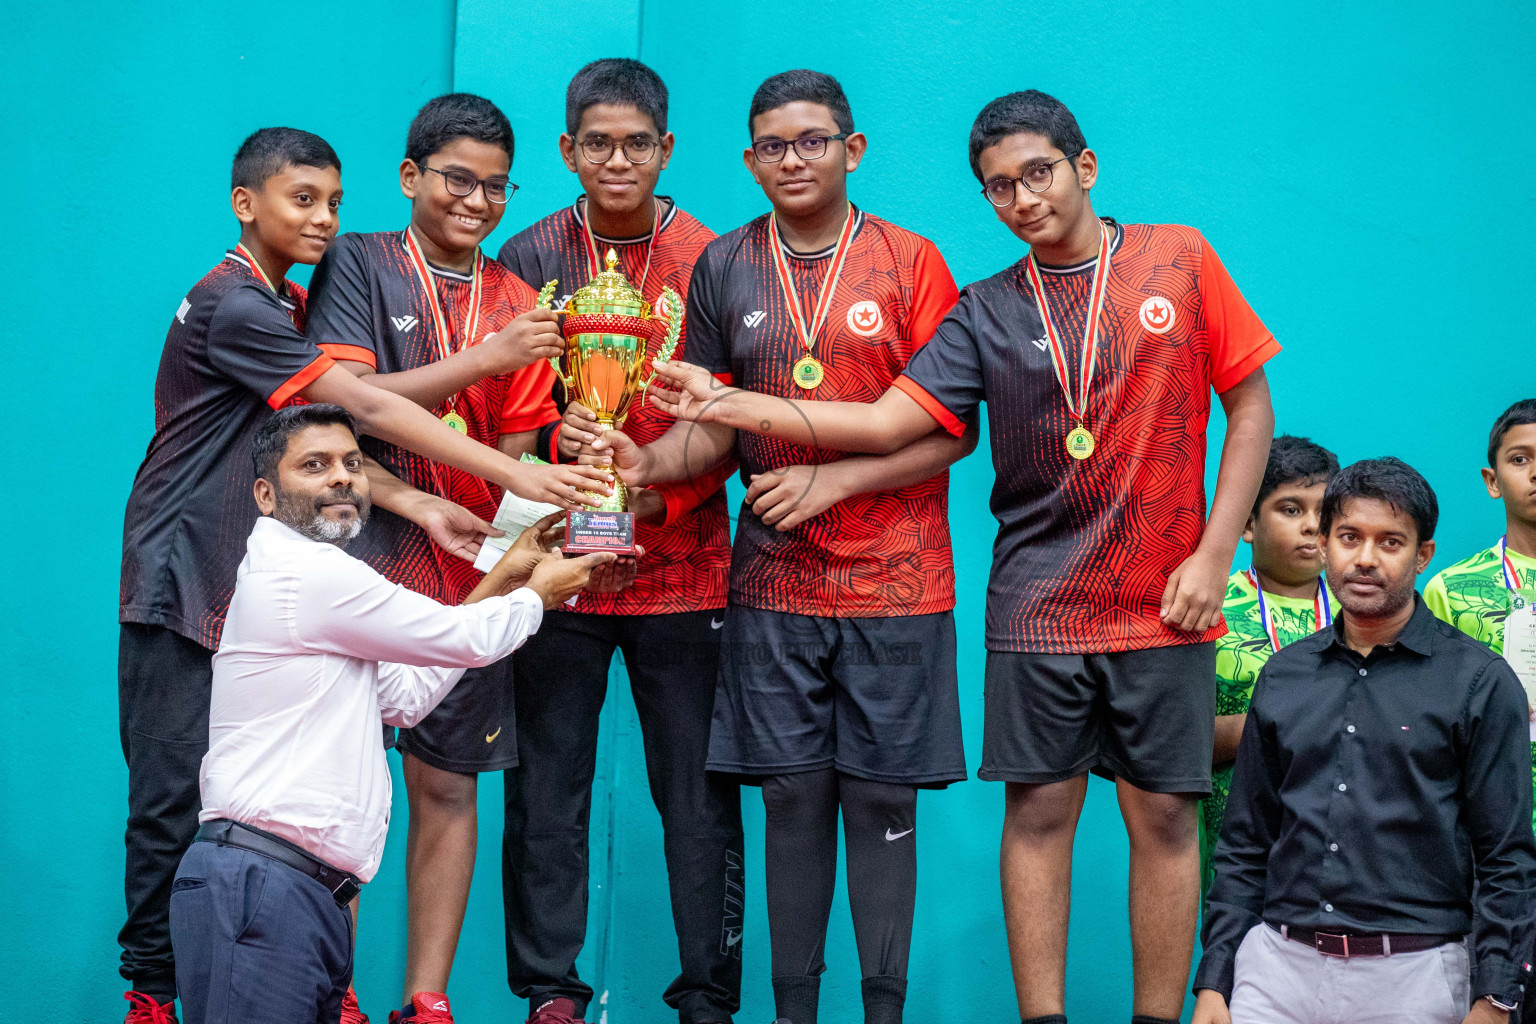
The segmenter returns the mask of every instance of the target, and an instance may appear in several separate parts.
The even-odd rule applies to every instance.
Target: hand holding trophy
[[[549,359],[570,400],[578,401],[596,414],[598,432],[622,427],[635,400],[646,392],[656,375],[641,381],[652,340],[660,344],[654,359],[669,360],[676,350],[683,322],[682,300],[675,290],[665,287],[656,311],[617,268],[617,254],[611,247],[605,257],[605,269],[570,297],[563,314],[562,331],[566,345],[564,359]],[[567,515],[565,553],[571,554],[598,551],[632,554],[634,550],[634,514],[628,511],[625,485],[615,475],[612,495],[604,496],[596,508],[571,510]],[[539,304],[547,307],[556,282],[551,281],[540,291]]]

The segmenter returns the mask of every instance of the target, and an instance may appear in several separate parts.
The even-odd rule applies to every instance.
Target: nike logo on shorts
[[[495,741],[497,737],[501,734],[503,727],[499,727],[495,732],[486,734],[485,741],[489,744]]]
[[[885,840],[889,842],[902,838],[915,830],[911,828],[899,833],[893,833],[888,827],[885,833]]]
[[[711,628],[715,630],[721,629],[724,623],[723,620],[717,620],[712,617],[710,623]]]

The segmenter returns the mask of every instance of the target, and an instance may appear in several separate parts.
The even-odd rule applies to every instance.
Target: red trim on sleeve
[[[723,373],[716,373],[712,375],[723,384],[727,386],[733,386],[733,375],[729,372]]]
[[[337,362],[346,361],[362,362],[372,368],[377,369],[376,352],[365,347],[346,344],[330,343],[320,343],[317,347],[328,356]]]
[[[1281,351],[1281,345],[1271,336],[1257,349],[1252,352],[1241,361],[1212,380],[1212,388],[1218,395],[1238,384],[1275,355]]]
[[[274,410],[281,408],[293,397],[328,370],[335,365],[334,360],[322,352],[309,364],[291,377],[268,397],[267,403]]]
[[[663,497],[665,509],[660,526],[668,526],[700,505],[722,487],[731,475],[737,472],[738,465],[734,458],[729,458],[710,471],[685,481],[675,481],[657,485],[653,488]]]
[[[893,382],[893,386],[901,390],[915,401],[947,431],[956,437],[963,436],[967,425],[914,380],[905,374],[901,374]]]
[[[550,432],[549,439],[549,448],[547,461],[554,465],[560,463],[558,443],[560,433],[559,424],[557,421],[555,429]]]

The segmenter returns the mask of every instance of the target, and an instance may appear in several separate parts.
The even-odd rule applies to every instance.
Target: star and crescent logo
[[[847,315],[847,326],[855,333],[865,337],[871,336],[880,332],[884,326],[882,312],[878,304],[871,300],[860,300],[850,305]]]
[[[1146,330],[1154,334],[1165,334],[1174,326],[1176,318],[1175,308],[1169,300],[1161,296],[1153,296],[1146,299],[1141,305],[1139,311],[1139,319]]]

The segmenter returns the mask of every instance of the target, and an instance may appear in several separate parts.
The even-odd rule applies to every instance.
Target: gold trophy
[[[656,375],[641,381],[651,342],[660,343],[655,359],[670,360],[677,346],[683,322],[681,297],[669,287],[663,289],[659,312],[655,310],[617,268],[618,254],[610,247],[605,256],[605,268],[571,296],[563,312],[562,332],[566,340],[565,359],[550,359],[568,401],[578,401],[597,415],[599,432],[622,427],[635,401],[642,398]],[[611,551],[622,554],[634,552],[634,515],[627,511],[626,487],[614,476],[612,495],[602,496],[597,508],[568,512],[565,552]],[[557,282],[551,280],[539,293],[539,305],[547,308]]]

